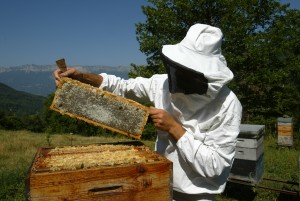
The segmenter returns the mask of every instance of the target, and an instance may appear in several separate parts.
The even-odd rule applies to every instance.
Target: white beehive
[[[258,183],[262,178],[264,170],[264,150],[263,137],[265,126],[261,125],[241,124],[240,128],[240,132],[238,136],[236,148],[235,159],[231,171],[230,175],[229,180],[233,181],[236,180],[240,180],[252,183]]]

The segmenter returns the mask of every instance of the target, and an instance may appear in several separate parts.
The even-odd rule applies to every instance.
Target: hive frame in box
[[[149,108],[132,100],[130,100],[114,94],[70,78],[62,78],[56,92],[52,103],[50,109],[69,116],[75,118],[82,120],[93,125],[102,127],[121,134],[129,136],[136,139],[140,139],[149,114]]]
[[[48,200],[94,200],[129,201],[133,200],[138,201],[165,201],[172,200],[172,181],[173,169],[172,162],[153,151],[147,149],[139,154],[143,154],[149,159],[152,157],[158,159],[154,161],[133,164],[115,165],[98,167],[84,168],[73,170],[57,170],[51,171],[41,168],[40,170],[38,160],[43,160],[51,148],[42,148],[37,153],[28,172],[26,179],[26,199],[35,201]],[[124,145],[133,146],[138,149],[145,145],[139,141],[129,141],[125,142],[102,143],[94,145]],[[75,148],[83,145],[73,146]],[[73,155],[79,154],[80,152]]]

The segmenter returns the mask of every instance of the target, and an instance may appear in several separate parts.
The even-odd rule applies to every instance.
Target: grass
[[[300,170],[298,166],[300,149],[299,138],[299,132],[294,140],[294,147],[285,147],[277,145],[277,138],[273,136],[269,135],[264,138],[264,178],[268,178],[282,181],[286,181],[294,183],[298,183],[298,185],[294,185],[285,183],[264,180],[258,183],[256,187],[251,187],[243,186],[236,184],[228,183],[225,192],[220,196],[218,200],[223,201],[236,201],[240,200],[247,201],[299,201],[300,197],[298,196],[290,195],[288,193],[283,193],[278,191],[265,189],[260,187],[266,187],[280,190],[284,190],[294,192],[298,192],[298,195],[300,190],[299,184],[300,180]]]
[[[26,131],[10,131],[0,130],[0,200],[8,201],[13,200],[17,201],[25,199],[25,186],[24,181],[32,161],[36,152],[39,147],[58,146],[97,143],[119,141],[124,141],[129,139],[122,136],[113,138],[100,136],[86,137],[72,134],[58,135],[48,135],[44,133],[33,133]],[[277,140],[275,136],[265,137],[264,144],[264,152],[265,156],[264,163],[264,177],[295,182],[299,182],[299,169],[298,165],[300,145],[299,144],[299,139],[294,140],[296,146],[291,148],[277,146]],[[292,201],[300,200],[300,197],[292,196],[271,190],[228,183],[225,192],[217,197],[217,201],[235,201],[239,200],[268,201],[283,201],[285,200]],[[263,181],[258,184],[278,189],[292,191],[299,191],[299,186],[276,182]],[[154,141],[143,141],[148,147],[154,148]]]

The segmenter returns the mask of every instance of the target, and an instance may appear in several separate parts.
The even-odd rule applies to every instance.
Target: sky
[[[135,24],[140,22],[144,23],[147,17],[142,13],[141,6],[147,4],[147,0],[0,0],[0,67],[24,65],[25,64],[50,65],[55,63],[56,59],[65,58],[67,65],[71,66],[76,65],[93,65],[122,66],[128,66],[132,63],[141,65],[146,63],[146,56],[139,49],[139,44],[136,38],[135,28]],[[300,9],[300,0],[281,0],[282,3],[290,3],[292,8]]]

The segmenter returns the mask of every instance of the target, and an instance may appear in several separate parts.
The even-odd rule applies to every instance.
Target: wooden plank
[[[278,125],[277,127],[277,131],[279,136],[292,136],[293,134],[293,127],[291,126]]]
[[[62,59],[57,60],[56,63],[59,69],[63,72],[65,72],[67,70],[67,66],[65,62],[65,59],[62,58]]]
[[[160,200],[162,201],[171,200],[171,184],[170,179],[171,175],[170,168],[170,164],[162,163],[157,164],[147,164],[130,166],[116,167],[111,167],[102,169],[92,169],[66,172],[42,174],[33,174],[30,179],[30,192],[31,196],[30,200],[92,200],[120,200],[129,201],[133,200],[137,201]]]

